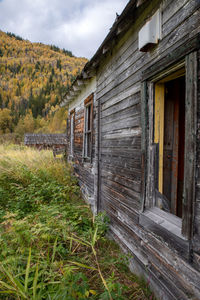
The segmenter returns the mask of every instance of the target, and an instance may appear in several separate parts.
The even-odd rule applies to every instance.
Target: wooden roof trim
[[[86,105],[90,103],[91,102],[93,102],[94,93],[90,94],[84,101],[84,105]]]
[[[76,84],[72,86],[74,87],[73,88],[74,92],[76,92],[80,91],[81,87]]]
[[[70,111],[70,115],[75,114],[75,108]]]
[[[78,79],[77,80],[77,84],[80,86],[85,85],[85,81]]]

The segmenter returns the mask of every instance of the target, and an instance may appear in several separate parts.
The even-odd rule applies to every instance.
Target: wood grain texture
[[[186,135],[185,140],[185,163],[184,168],[186,176],[184,178],[184,184],[183,207],[183,229],[182,227],[183,234],[189,238],[191,238],[193,233],[193,217],[195,193],[195,176],[196,154],[196,126],[197,118],[196,120],[197,102],[197,53],[196,51],[187,56],[186,61],[186,91],[185,128]]]
[[[141,232],[138,220],[144,199],[146,195],[146,179],[151,181],[151,189],[155,188],[155,178],[148,178],[146,167],[147,159],[146,155],[153,155],[153,149],[147,151],[148,138],[153,136],[153,129],[149,127],[148,112],[153,111],[153,107],[147,103],[147,84],[145,80],[183,58],[198,46],[198,39],[195,32],[199,24],[197,12],[198,6],[193,2],[186,1],[182,4],[169,1],[165,1],[166,7],[170,14],[163,24],[163,37],[158,46],[149,53],[144,54],[137,51],[137,37],[132,35],[127,43],[123,43],[123,51],[114,53],[109,62],[101,70],[97,83],[97,100],[100,104],[101,113],[100,142],[101,151],[100,156],[101,181],[100,188],[102,209],[106,210],[111,219],[112,229],[116,236],[126,245],[130,243],[129,248],[139,261],[147,260],[151,272],[159,281],[165,291],[173,291],[173,298],[171,293],[168,299],[187,299],[193,292],[198,296],[199,290],[197,282],[200,278],[199,274],[190,266],[191,260],[190,243],[169,234],[169,231],[161,230],[160,226],[152,225]],[[196,281],[191,284],[193,276],[197,276]],[[129,129],[131,135],[124,139]],[[184,272],[184,277],[180,276],[180,272]],[[172,7],[169,12],[169,2]],[[176,268],[173,260],[177,261]],[[152,157],[152,165],[155,161]]]
[[[106,52],[105,57],[97,70],[97,89],[95,94],[94,113],[93,158],[91,164],[86,164],[82,159],[84,112],[84,102],[76,107],[75,126],[75,171],[79,179],[82,191],[86,197],[94,196],[98,210],[105,210],[110,218],[112,235],[133,255],[134,260],[142,271],[152,277],[152,284],[157,292],[164,300],[181,299],[200,299],[200,290],[199,286],[200,278],[199,268],[200,252],[200,126],[200,51],[197,56],[194,51],[198,49],[200,44],[199,39],[200,23],[199,2],[194,0],[174,1],[170,0],[156,1],[144,1],[140,8],[141,17],[137,16],[137,20],[133,20],[132,28],[119,40],[119,35],[113,43],[114,47]],[[188,54],[186,63],[187,73],[186,78],[190,85],[186,89],[187,115],[188,121],[185,128],[190,134],[187,138],[187,160],[186,172],[189,179],[185,183],[186,199],[184,203],[183,232],[187,239],[181,236],[181,224],[177,229],[180,235],[171,234],[168,229],[158,225],[161,220],[157,217],[152,223],[144,216],[141,222],[141,211],[145,211],[146,206],[151,207],[155,198],[155,190],[158,180],[158,173],[155,165],[157,152],[155,144],[148,145],[153,142],[154,130],[153,126],[154,118],[154,78],[168,68],[183,62]],[[147,20],[160,5],[162,12],[162,37],[157,46],[147,53],[138,52],[138,32]],[[197,157],[195,153],[197,147]],[[169,223],[169,227],[174,227]],[[197,83],[197,74],[199,79]]]

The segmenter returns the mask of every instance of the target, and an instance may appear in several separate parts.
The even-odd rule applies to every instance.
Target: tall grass
[[[108,218],[101,214],[94,218],[89,208],[82,200],[76,179],[72,176],[71,167],[62,160],[54,159],[50,151],[39,151],[21,146],[6,145],[0,147],[0,286],[0,299],[55,299],[110,299],[154,299],[146,284],[141,285],[139,280],[128,271],[126,264],[127,258],[121,254],[116,244],[106,239],[105,234],[108,228]]]
[[[78,199],[80,195],[76,180],[72,177],[70,167],[63,162],[54,159],[51,151],[38,151],[34,149],[16,145],[9,145],[5,146],[1,145],[0,148],[0,204],[4,210],[14,211],[18,210],[19,216],[24,216],[33,210],[37,210],[40,206],[39,205],[44,203],[69,201]]]
[[[5,134],[0,134],[0,145],[3,144],[9,144],[13,143],[15,144],[19,144],[23,142],[23,137],[15,133],[7,133]]]
[[[69,184],[71,179],[70,172],[70,168],[68,165],[64,165],[63,162],[54,159],[51,151],[44,150],[40,151],[33,148],[29,148],[22,145],[15,145],[9,144],[7,145],[0,145],[0,166],[2,174],[12,174],[11,176],[17,180],[19,177],[19,180],[23,179],[26,180],[27,173],[24,174],[24,169],[28,169],[33,174],[41,176],[41,175],[56,179],[60,183]]]

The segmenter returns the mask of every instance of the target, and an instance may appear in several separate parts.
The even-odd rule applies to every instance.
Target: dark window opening
[[[70,155],[73,156],[74,152],[74,131],[75,115],[75,111],[72,111],[70,114]]]
[[[156,205],[162,209],[171,213],[181,218],[182,214],[183,185],[184,177],[184,167],[185,121],[185,76],[180,77],[172,80],[164,80],[155,85],[155,121],[154,119],[155,142],[158,146],[157,170],[158,174],[157,176],[158,180],[157,188],[159,192],[159,197],[156,197]]]
[[[84,156],[85,158],[89,158],[91,157],[92,147],[92,104],[90,103],[85,106],[85,132],[84,149]]]

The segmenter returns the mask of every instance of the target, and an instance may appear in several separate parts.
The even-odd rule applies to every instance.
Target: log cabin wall
[[[144,94],[143,83],[148,84],[148,79],[185,58],[191,52],[196,50],[196,37],[200,29],[200,20],[199,1],[191,1],[187,0],[175,1],[166,0],[164,1],[146,1],[142,7],[138,8],[139,14],[136,14],[132,27],[120,41],[115,40],[115,45],[101,64],[97,74],[96,104],[98,104],[99,131],[98,136],[99,145],[97,150],[99,163],[98,184],[99,191],[98,196],[98,205],[100,210],[105,210],[111,219],[111,231],[113,236],[125,249],[133,254],[133,261],[132,268],[139,273],[146,274],[146,278],[150,280],[153,288],[161,299],[200,299],[199,246],[200,209],[199,202],[197,198],[193,216],[195,220],[195,234],[189,241],[180,240],[177,247],[177,238],[166,234],[160,234],[158,227],[154,232],[140,224],[139,218],[144,205],[142,201],[143,196],[142,177],[144,176],[142,168],[142,159],[141,134],[143,125],[141,117],[144,113],[144,109],[141,105],[141,98]],[[162,14],[162,38],[157,45],[150,51],[145,53],[138,51],[138,32],[149,17],[153,15],[159,7]],[[199,196],[199,189],[197,184],[197,197]],[[190,253],[188,258],[186,253]]]

